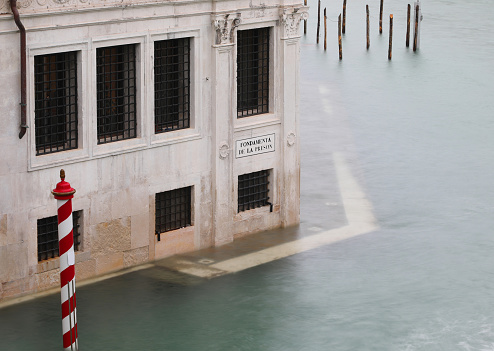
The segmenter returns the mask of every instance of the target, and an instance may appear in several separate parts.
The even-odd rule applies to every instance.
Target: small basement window
[[[53,216],[45,218],[38,219],[37,224],[38,258],[38,261],[42,261],[59,256],[58,231],[58,221],[57,216]],[[80,244],[82,214],[82,210],[73,212],[72,216],[73,220],[73,229],[74,251],[79,251]]]
[[[155,230],[159,240],[159,234],[165,232],[170,231],[189,226],[192,224],[191,205],[191,199],[192,187],[186,187],[165,192],[157,193],[155,199]]]
[[[269,201],[269,182],[270,170],[263,170],[261,171],[255,172],[238,176],[238,212],[240,212],[268,205],[271,205],[270,211],[272,211],[272,205]]]

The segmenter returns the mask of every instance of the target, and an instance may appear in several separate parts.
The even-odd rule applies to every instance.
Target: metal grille
[[[269,112],[269,28],[260,28],[238,32],[237,59],[237,117],[245,117]]]
[[[98,144],[111,142],[128,139],[136,137],[136,64],[135,45],[124,45],[97,49],[97,122]]]
[[[34,61],[35,97],[35,128],[36,154],[41,155],[78,148],[78,118],[77,95],[77,52],[67,52],[45,55],[35,56]]]
[[[38,251],[38,262],[59,256],[58,231],[58,221],[57,216],[53,216],[37,220],[37,229]],[[74,247],[74,251],[79,251],[80,243],[80,225],[82,214],[82,210],[80,211],[73,212],[73,227]]]
[[[268,189],[269,181],[269,170],[264,170],[255,172],[238,176],[238,212],[244,211],[272,204],[269,201],[269,187]]]
[[[187,128],[190,126],[190,39],[188,38],[168,40],[155,42],[155,56],[154,60],[155,82],[155,132],[159,133]]]
[[[156,219],[155,217],[156,234],[177,229],[191,225],[191,195],[192,187],[183,188],[169,191],[156,194],[155,203]]]

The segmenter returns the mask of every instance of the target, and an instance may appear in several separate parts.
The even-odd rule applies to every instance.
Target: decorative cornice
[[[234,32],[241,22],[240,18],[241,14],[239,13],[230,13],[232,14],[212,15],[212,22],[214,27],[216,31],[216,36],[215,45],[221,45],[232,44],[234,39]]]
[[[300,21],[308,18],[308,7],[294,7],[290,8],[284,8],[279,12],[281,12],[280,16],[280,20],[284,27],[283,38],[287,38],[298,37],[299,33]]]

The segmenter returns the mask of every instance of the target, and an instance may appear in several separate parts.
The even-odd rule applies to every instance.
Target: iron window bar
[[[102,144],[117,141],[128,139],[135,138],[137,133],[136,110],[136,60],[135,45],[125,45],[101,48],[97,48],[97,124],[98,144]]]
[[[54,258],[59,256],[58,224],[58,218],[55,214],[55,216],[48,217],[37,220],[37,232],[38,262]],[[72,213],[73,217],[73,229],[74,251],[79,251],[80,245],[80,238],[81,234],[80,225],[82,214],[82,210],[80,211],[76,211]]]
[[[179,39],[165,40],[155,42],[154,72],[155,84],[155,133],[159,133],[188,128],[190,127],[190,38],[183,38]]]
[[[44,55],[34,56],[35,114],[35,131],[36,155],[41,155],[78,148],[78,96],[77,87],[77,51]]]
[[[186,187],[165,192],[157,193],[155,199],[155,231],[158,236],[158,241],[160,241],[160,234],[164,232],[170,231],[189,226],[192,224],[191,207],[191,197],[192,187]]]
[[[238,213],[252,209],[265,206],[270,204],[270,213],[273,209],[272,203],[269,202],[269,180],[270,170],[263,170],[261,171],[255,172],[238,176]]]
[[[240,118],[269,112],[269,38],[270,28],[258,28],[256,29],[238,31],[237,38],[237,117]]]

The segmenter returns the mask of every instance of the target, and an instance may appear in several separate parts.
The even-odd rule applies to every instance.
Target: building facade
[[[180,0],[176,1],[130,0],[0,0],[0,147],[0,300],[58,286],[59,275],[56,206],[51,191],[59,180],[59,171],[63,167],[70,183],[77,191],[73,200],[77,279],[83,279],[179,253],[225,244],[248,233],[299,224],[300,166],[298,94],[299,76],[299,22],[308,15],[300,0]],[[25,28],[25,60],[21,54],[23,35],[20,26]]]

